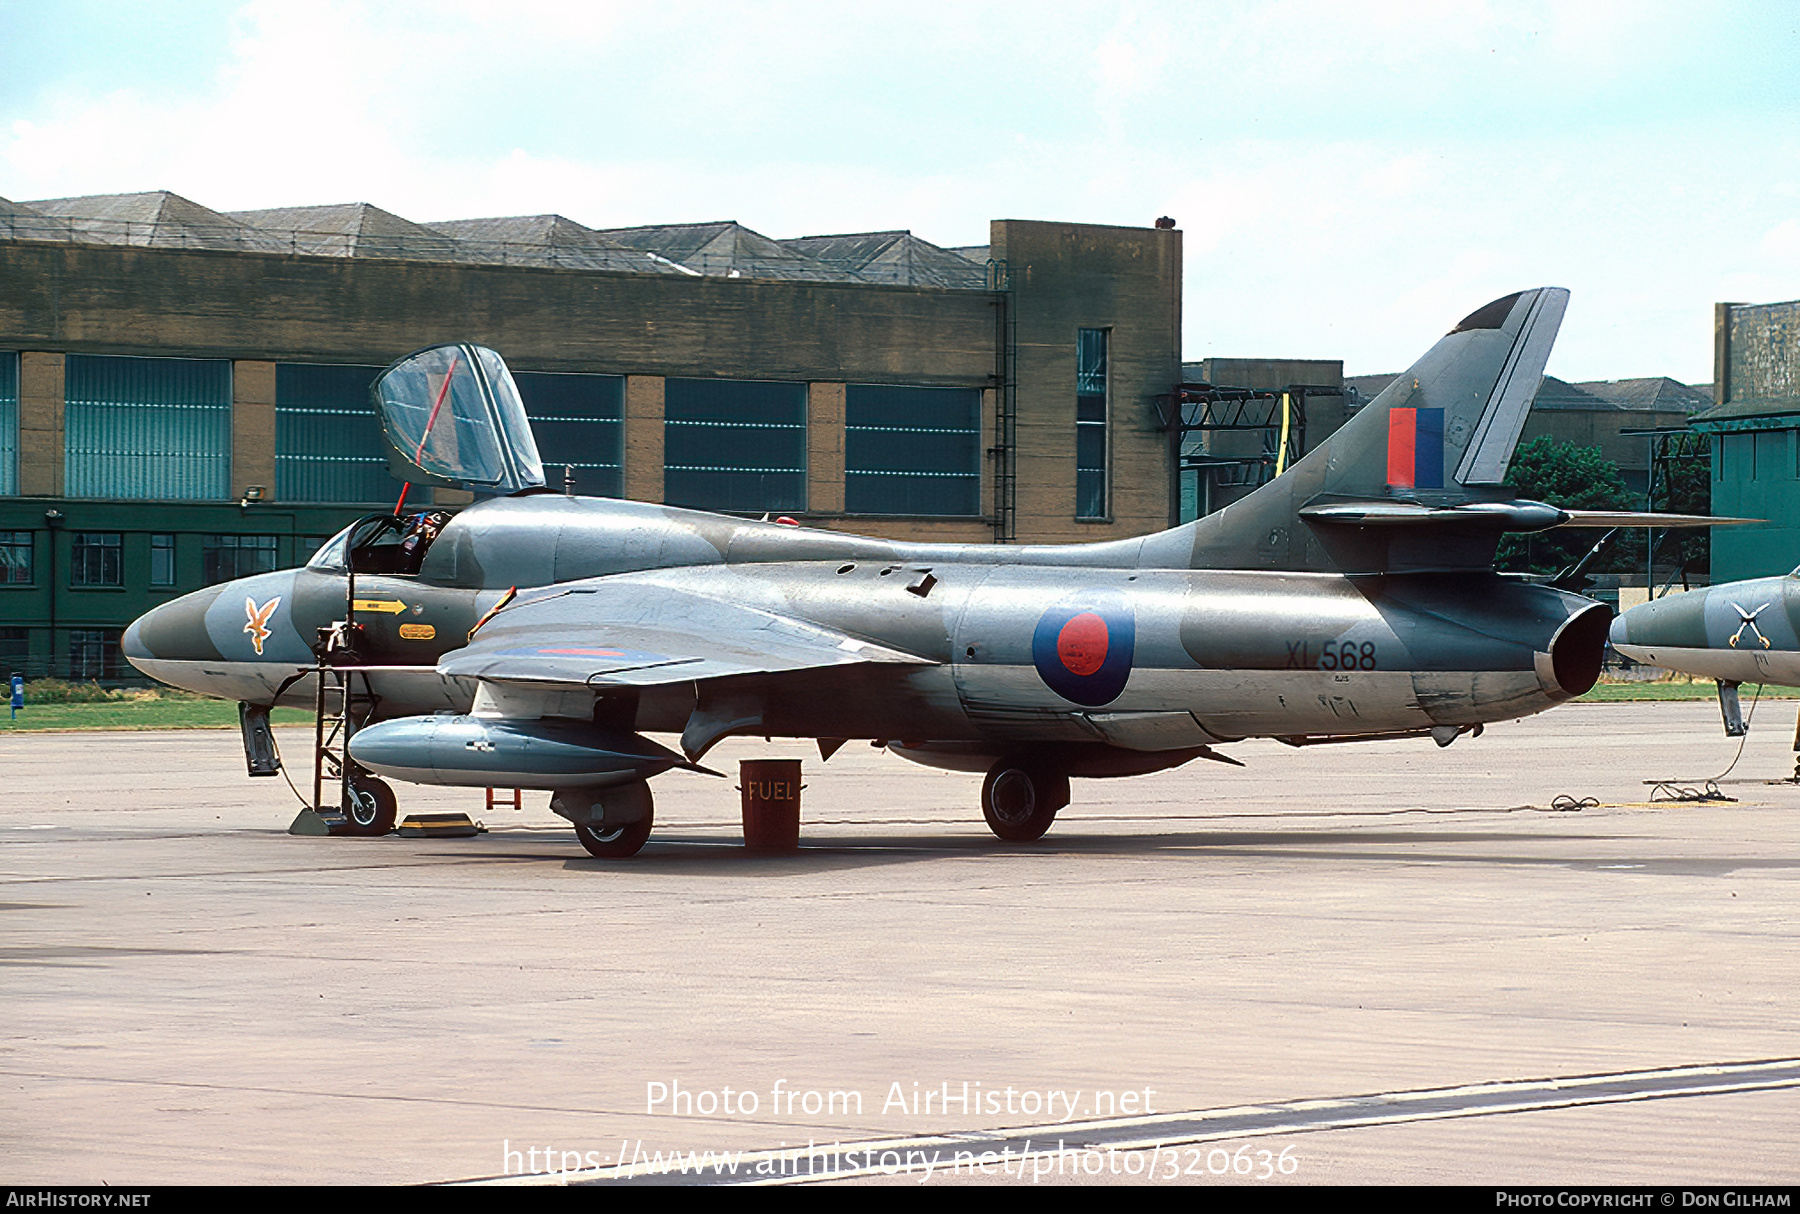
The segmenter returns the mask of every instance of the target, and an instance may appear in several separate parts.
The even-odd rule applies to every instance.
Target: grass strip
[[[238,710],[236,702],[205,699],[162,699],[148,698],[90,703],[26,705],[14,720],[9,709],[0,713],[0,732],[30,732],[87,730],[238,729]],[[299,709],[277,708],[270,719],[277,725],[311,724],[312,713]]]

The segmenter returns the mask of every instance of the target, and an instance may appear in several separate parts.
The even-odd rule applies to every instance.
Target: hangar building
[[[1800,300],[1767,304],[1720,303],[1715,306],[1714,406],[1690,419],[1694,429],[1711,436],[1712,507],[1715,514],[1769,520],[1764,524],[1715,528],[1712,533],[1712,582],[1785,574],[1800,565]]]
[[[1101,540],[1155,531],[1176,515],[1171,445],[1156,404],[1180,378],[1181,232],[996,219],[987,246],[950,251],[901,231],[773,240],[732,221],[596,231],[555,215],[417,223],[366,204],[221,213],[169,193],[0,202],[0,665],[34,675],[115,676],[119,630],[154,604],[209,583],[298,562],[356,515],[394,503],[366,390],[381,366],[423,345],[467,339],[499,349],[515,371],[554,487],[625,497],[716,510],[790,515],[811,525],[905,538],[987,542]]]

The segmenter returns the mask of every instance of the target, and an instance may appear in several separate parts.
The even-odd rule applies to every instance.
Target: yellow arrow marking
[[[398,614],[406,610],[406,604],[398,600],[355,599],[353,603],[353,610],[360,612],[369,612],[389,614]]]

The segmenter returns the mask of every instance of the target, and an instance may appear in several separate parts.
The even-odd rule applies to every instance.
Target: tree
[[[1572,509],[1597,510],[1635,510],[1642,506],[1625,486],[1616,464],[1604,458],[1598,448],[1557,441],[1546,434],[1517,447],[1508,477],[1520,498]],[[1511,572],[1554,573],[1574,562],[1592,546],[1601,533],[1584,530],[1556,530],[1526,535],[1503,536],[1496,558],[1497,568]],[[1628,568],[1633,545],[1617,544],[1604,566]]]

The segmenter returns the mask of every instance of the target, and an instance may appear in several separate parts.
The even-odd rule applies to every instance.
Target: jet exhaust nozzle
[[[640,735],[563,718],[498,719],[448,714],[402,718],[375,724],[358,731],[349,742],[352,760],[378,775],[416,783],[474,787],[505,787],[543,789],[596,788],[645,780],[685,762],[680,755]]]
[[[1608,635],[1613,619],[1612,609],[1602,604],[1595,604],[1571,615],[1555,632],[1539,665],[1539,677],[1546,691],[1559,700],[1583,695],[1595,685],[1601,672]]]

